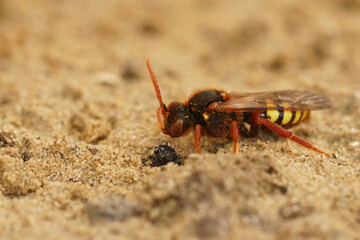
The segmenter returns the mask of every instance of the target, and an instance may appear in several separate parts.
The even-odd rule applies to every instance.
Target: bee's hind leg
[[[276,124],[271,122],[268,120],[264,118],[259,117],[255,119],[255,123],[258,124],[260,124],[264,126],[273,132],[282,137],[286,139],[285,140],[289,139],[301,145],[318,153],[324,154],[328,157],[330,157],[330,155],[320,150],[314,146],[310,143],[303,139],[294,135],[293,134],[291,131],[289,131],[282,127]]]

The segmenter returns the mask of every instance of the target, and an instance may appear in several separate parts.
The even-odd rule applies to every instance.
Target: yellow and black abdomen
[[[263,112],[262,116],[272,122],[284,127],[285,128],[289,128],[298,124],[309,118],[310,114],[310,111],[305,111],[297,110],[299,111],[283,110],[267,110]],[[275,106],[275,104],[271,102],[267,102],[269,108]],[[285,103],[287,102],[282,102],[283,107],[289,107],[289,105]]]
[[[267,110],[261,115],[265,118],[272,122],[285,127],[286,128],[294,126],[305,120],[309,117],[310,113],[309,111],[300,111],[280,110]]]

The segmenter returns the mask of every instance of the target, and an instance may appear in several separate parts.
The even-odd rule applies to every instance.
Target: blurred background
[[[258,90],[292,87],[323,88],[346,78],[333,75],[359,71],[359,21],[360,3],[356,0],[286,1],[239,1],[187,0],[179,2],[158,1],[131,1],[111,0],[101,3],[92,0],[16,1],[1,0],[0,17],[1,36],[0,53],[2,69],[19,68],[17,72],[40,71],[49,76],[82,73],[94,74],[105,71],[115,74],[119,81],[142,81],[149,80],[144,65],[145,58],[150,58],[164,85],[177,79],[177,89],[184,87],[190,83],[200,87],[207,87],[211,85],[220,85],[233,90]],[[322,76],[320,81],[313,81],[318,75]],[[347,76],[345,81],[352,81],[351,77]]]

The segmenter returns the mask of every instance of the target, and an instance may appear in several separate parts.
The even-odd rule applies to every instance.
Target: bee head
[[[172,137],[179,137],[184,135],[187,133],[191,126],[191,121],[190,123],[191,116],[189,113],[187,106],[181,103],[177,102],[173,102],[168,105],[168,107],[160,108],[158,110],[158,119],[163,132],[164,133],[171,136]],[[163,110],[165,111],[164,113],[163,115]]]

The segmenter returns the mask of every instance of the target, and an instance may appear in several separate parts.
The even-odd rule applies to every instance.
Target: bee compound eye
[[[183,121],[180,119],[178,119],[172,124],[171,129],[171,136],[174,137],[180,137],[182,135],[183,127]]]

